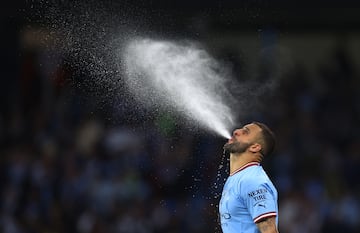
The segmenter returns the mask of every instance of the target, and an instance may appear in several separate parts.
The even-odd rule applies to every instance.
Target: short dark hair
[[[261,128],[261,131],[263,142],[262,148],[260,152],[265,156],[270,155],[274,150],[276,141],[275,136],[271,129],[266,125],[264,123],[256,122],[252,122]]]

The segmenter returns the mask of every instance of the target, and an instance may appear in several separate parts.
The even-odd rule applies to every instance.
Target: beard
[[[245,152],[249,146],[252,144],[248,143],[241,143],[237,141],[235,141],[231,143],[226,143],[223,147],[226,152],[232,153],[236,154],[235,153],[239,154]]]

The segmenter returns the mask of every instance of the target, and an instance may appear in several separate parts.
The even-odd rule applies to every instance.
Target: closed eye
[[[249,134],[250,132],[249,128],[245,126],[243,128],[245,134]]]

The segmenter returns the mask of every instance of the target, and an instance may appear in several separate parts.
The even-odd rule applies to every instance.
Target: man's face
[[[232,138],[227,142],[224,146],[225,151],[227,151],[231,153],[242,153],[246,151],[253,143],[257,142],[259,136],[261,132],[261,128],[257,125],[252,123],[246,125],[239,129],[234,130]]]

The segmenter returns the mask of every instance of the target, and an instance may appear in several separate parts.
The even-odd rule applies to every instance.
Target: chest
[[[223,190],[219,205],[219,209],[221,214],[223,213],[225,214],[236,215],[247,212],[247,209],[242,198],[240,190],[240,183],[231,181],[232,180],[228,180],[225,184]]]

